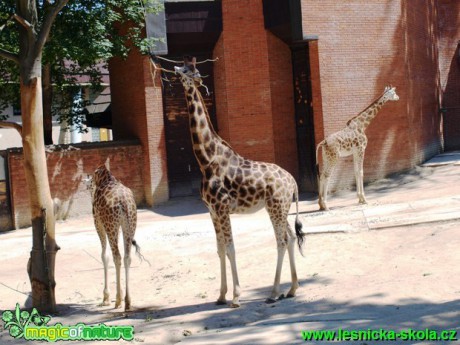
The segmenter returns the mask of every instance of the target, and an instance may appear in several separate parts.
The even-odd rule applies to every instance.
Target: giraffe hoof
[[[230,304],[230,308],[234,308],[232,309],[238,308],[240,307],[240,303],[239,302],[237,303],[233,302]]]
[[[294,298],[295,296],[295,294],[289,293],[288,293],[286,297],[287,298]]]
[[[226,300],[217,300],[216,303],[216,305],[227,305],[227,304]]]
[[[279,301],[284,299],[287,297],[283,294],[281,294],[278,298],[277,300]]]
[[[277,300],[273,298],[269,297],[271,298],[267,298],[265,302],[267,304],[272,304],[277,302]]]
[[[110,304],[110,302],[108,301],[105,301],[101,302],[99,305],[98,303],[98,307],[109,306]]]

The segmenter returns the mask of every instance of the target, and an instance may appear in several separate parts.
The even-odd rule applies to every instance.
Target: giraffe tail
[[[140,247],[134,239],[132,241],[132,245],[134,246],[136,251],[136,255],[137,255],[141,262],[144,261],[146,261],[149,265],[151,268],[151,265],[149,261],[141,254],[141,249]]]
[[[304,256],[302,249],[302,246],[304,242],[306,234],[302,231],[302,226],[303,226],[299,219],[299,214],[298,205],[299,195],[297,185],[296,186],[295,193],[294,193],[296,204],[296,209],[295,228],[295,232],[297,239],[299,250],[302,256]]]

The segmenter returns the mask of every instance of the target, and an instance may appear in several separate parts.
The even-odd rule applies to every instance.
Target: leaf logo
[[[38,311],[34,307],[31,313],[25,310],[21,311],[18,302],[14,311],[7,310],[2,313],[2,319],[4,322],[4,328],[5,330],[9,329],[9,333],[12,337],[17,338],[23,338],[25,328],[31,323],[37,326],[44,326],[52,319],[48,316],[41,316]]]

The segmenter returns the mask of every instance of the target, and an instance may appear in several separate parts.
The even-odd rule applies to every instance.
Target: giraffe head
[[[386,102],[387,101],[397,101],[399,100],[399,96],[396,93],[396,87],[392,87],[390,84],[390,86],[386,86],[384,92],[383,96]]]
[[[196,67],[196,58],[189,56],[184,56],[184,64],[182,67],[176,66],[174,67],[175,73],[179,75],[182,82],[184,86],[189,88],[195,85],[201,85],[202,81],[200,73]]]
[[[97,186],[99,186],[103,184],[112,179],[113,179],[113,177],[111,173],[107,168],[105,165],[100,165],[95,171],[93,175],[93,183]]]

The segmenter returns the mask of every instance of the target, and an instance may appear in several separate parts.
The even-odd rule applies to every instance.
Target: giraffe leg
[[[218,238],[217,248],[218,246],[218,254],[220,262],[221,281],[220,294],[218,299],[216,303],[218,305],[225,305],[227,304],[226,299],[226,295],[228,288],[227,284],[226,269],[226,248],[225,244],[223,240],[221,242]]]
[[[212,216],[213,221],[216,232],[217,240],[218,252],[220,260],[221,270],[221,284],[220,295],[217,304],[222,304],[226,303],[225,295],[227,291],[226,268],[225,255],[227,256],[230,262],[233,284],[233,298],[230,307],[236,308],[240,306],[239,298],[240,296],[240,287],[236,263],[236,257],[232,235],[229,213],[224,211]]]
[[[233,308],[237,308],[240,307],[240,303],[239,299],[241,292],[238,275],[237,270],[236,262],[236,258],[233,239],[231,237],[231,242],[226,245],[227,256],[230,262],[231,269],[232,273],[233,283],[233,298],[232,302],[230,306]]]
[[[323,198],[324,192],[324,175],[325,174],[321,173],[318,180],[318,201],[320,208],[320,210],[325,210],[326,208],[326,204],[325,206]]]
[[[327,189],[328,177],[327,179],[324,173],[322,173],[320,177],[319,184],[320,182],[319,193],[319,204],[320,210],[329,210],[329,209],[326,204],[327,193]]]
[[[116,226],[112,226],[108,232],[109,241],[113,257],[116,273],[116,282],[117,290],[116,297],[115,308],[119,308],[122,300],[120,272],[121,268],[121,257],[118,246],[118,225]]]
[[[337,162],[337,157],[334,156],[333,159],[329,159],[326,157],[322,158],[325,163],[324,166],[323,171],[320,178],[320,191],[319,202],[320,210],[325,210],[325,211],[329,210],[327,203],[328,187],[330,178],[336,166]]]
[[[216,303],[218,305],[226,305],[226,294],[228,289],[227,285],[226,268],[226,249],[224,237],[223,233],[221,231],[221,226],[218,219],[217,215],[211,212],[211,217],[214,225],[216,236],[217,246],[217,250],[219,258],[220,264],[221,282],[220,293],[219,297]]]
[[[367,201],[364,195],[363,178],[363,168],[364,152],[359,152],[354,154],[354,164],[355,174],[357,193],[358,199],[360,204],[367,204]]]
[[[124,256],[125,275],[126,279],[126,286],[125,305],[125,310],[130,310],[131,308],[131,301],[129,293],[129,271],[131,262],[131,258],[129,254]]]
[[[295,244],[296,238],[288,223],[289,238],[288,247],[287,246],[288,252],[290,265],[291,275],[291,283],[292,281],[291,287],[287,295],[288,298],[294,297],[299,286],[297,272],[296,274],[295,255]]]
[[[126,292],[125,297],[125,310],[131,310],[131,302],[129,290],[129,280],[130,282],[129,274],[131,262],[131,250],[137,222],[137,215],[135,206],[131,210],[128,206],[128,212],[122,217],[121,226],[123,235],[124,245],[124,256],[125,278],[125,288]],[[134,203],[134,199],[132,202]]]
[[[124,261],[126,286],[125,288],[126,292],[125,297],[125,310],[130,310],[131,308],[131,301],[129,291],[129,273],[131,262],[131,257],[130,255],[132,243],[130,237],[124,236],[124,242],[125,246],[124,251]]]
[[[278,253],[276,270],[273,288],[270,296],[266,302],[269,303],[274,303],[279,296],[280,299],[284,298],[284,295],[280,295],[280,281],[284,257],[287,249],[289,254],[291,273],[291,279],[292,283],[291,288],[288,293],[288,297],[293,297],[299,285],[295,265],[294,251],[295,237],[287,221],[287,217],[289,209],[290,202],[285,205],[284,210],[278,210],[276,208],[267,208],[275,233],[277,244],[277,249]],[[276,203],[273,205],[281,205]]]
[[[108,285],[108,269],[109,259],[107,251],[107,236],[103,227],[98,221],[95,221],[96,230],[100,240],[102,249],[101,252],[101,259],[103,264],[104,272],[104,281],[103,300],[99,306],[106,306],[110,304]]]
[[[109,258],[108,254],[106,250],[106,246],[105,245],[102,251],[101,258],[103,262],[104,268],[104,281],[103,300],[100,306],[108,306],[110,303],[110,296],[108,288],[108,270]]]
[[[278,297],[282,298],[280,295],[280,280],[282,268],[283,261],[286,250],[286,245],[282,245],[278,244],[278,248],[277,249],[278,253],[277,258],[277,263],[275,276],[273,288],[270,296],[266,301],[266,303],[274,303]]]

